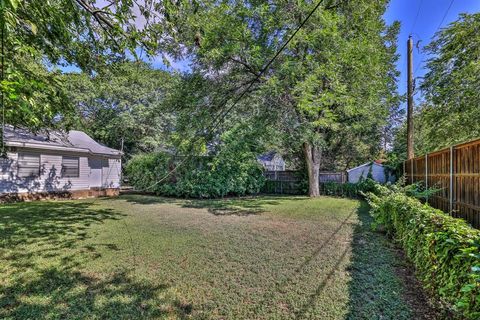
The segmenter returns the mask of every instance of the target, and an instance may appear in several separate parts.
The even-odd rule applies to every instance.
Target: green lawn
[[[0,318],[15,319],[131,319],[135,318],[250,319],[410,319],[418,317],[418,298],[404,283],[405,264],[382,234],[371,231],[367,205],[359,201],[331,198],[308,199],[303,197],[265,197],[239,200],[193,201],[132,195],[109,199],[21,203],[0,206]]]

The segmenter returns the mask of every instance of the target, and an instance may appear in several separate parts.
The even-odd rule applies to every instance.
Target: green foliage
[[[126,174],[130,182],[136,189],[153,192],[162,195],[192,198],[212,198],[230,195],[242,195],[258,193],[264,182],[262,170],[255,158],[249,158],[242,156],[238,157],[234,154],[221,154],[216,157],[195,157],[191,159],[179,159],[179,161],[165,153],[137,154],[129,161],[126,167]],[[178,164],[178,169],[169,177],[168,172],[173,169]]]
[[[0,1],[0,26],[2,36],[0,40],[3,48],[0,53],[2,57],[2,77],[0,84],[0,91],[4,97],[6,122],[14,125],[23,126],[35,130],[57,126],[68,126],[73,116],[73,108],[66,96],[67,91],[58,70],[59,66],[75,66],[88,73],[97,72],[106,65],[126,59],[128,51],[136,57],[136,50],[141,47],[151,54],[161,46],[159,39],[162,33],[159,27],[153,33],[149,26],[156,19],[145,12],[153,4],[148,0],[141,4],[135,3],[129,0],[121,0],[109,3],[83,0],[31,0],[27,1],[11,0]],[[145,18],[146,22],[142,28],[137,17]],[[159,10],[163,6],[159,4],[155,8]]]
[[[480,231],[472,228],[463,220],[451,217],[425,204],[398,191],[379,186],[376,194],[370,193],[368,197],[376,223],[384,226],[387,232],[394,236],[416,268],[420,279],[426,288],[448,306],[454,309],[460,317],[477,320],[480,316]]]
[[[264,182],[263,171],[256,159],[258,151],[252,141],[256,134],[254,129],[253,133],[241,125],[221,135],[221,143],[217,147],[213,156],[176,157],[164,152],[136,155],[127,163],[126,173],[134,187],[140,190],[155,192],[164,195],[184,197],[205,198],[223,197],[229,195],[236,195],[255,194],[259,192]]]
[[[324,195],[333,196],[338,196],[343,197],[354,198],[363,197],[365,193],[376,192],[378,184],[370,178],[366,179],[362,179],[356,183],[342,183],[332,182],[322,183],[320,186],[320,193]]]
[[[423,129],[428,140],[427,150],[431,151],[457,143],[470,140],[480,136],[480,114],[477,109],[480,104],[480,97],[478,93],[480,86],[480,32],[480,13],[473,14],[461,14],[458,20],[439,32],[427,47],[427,51],[431,57],[427,65],[429,70],[425,76],[422,88],[426,96],[427,104],[423,107],[421,118],[424,123]]]
[[[426,66],[428,70],[420,86],[426,100],[421,104],[414,116],[415,129],[414,133],[415,153],[419,155],[445,148],[455,144],[471,140],[480,137],[480,114],[478,110],[480,103],[480,95],[478,94],[480,86],[480,27],[480,13],[473,14],[461,14],[457,20],[438,32],[431,43],[426,48],[426,53],[430,55]],[[406,156],[406,124],[399,128],[396,136],[393,151],[401,162]]]
[[[381,137],[391,108],[398,105],[398,97],[395,92],[395,60],[396,38],[399,28],[398,22],[388,27],[382,17],[388,1],[375,2],[362,0],[353,2],[343,1],[334,4],[329,1],[322,4],[258,81],[252,87],[247,98],[236,106],[231,115],[264,113],[282,136],[281,147],[291,153],[307,158],[300,152],[306,143],[315,151],[316,165],[326,169],[342,168],[367,160],[366,155],[376,154],[379,150]],[[288,5],[259,1],[221,1],[209,0],[179,7],[176,19],[183,22],[178,27],[176,40],[184,46],[196,71],[210,75],[222,90],[235,93],[249,85],[264,66],[312,9],[313,5],[310,1],[289,1]],[[220,103],[222,109],[228,108],[229,103]]]
[[[142,62],[126,62],[111,64],[108,69],[90,76],[84,73],[65,74],[63,78],[70,101],[75,107],[80,119],[79,123],[75,125],[89,133],[92,137],[112,147],[119,149],[123,139],[123,150],[127,158],[137,152],[151,152],[158,148],[169,148],[169,134],[175,126],[175,118],[171,112],[167,112],[169,96],[175,85],[180,81],[179,76],[160,70],[154,70],[149,64]]]

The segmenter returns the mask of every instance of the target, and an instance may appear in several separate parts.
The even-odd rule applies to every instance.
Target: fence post
[[[454,172],[454,164],[453,166],[454,158],[454,154],[453,156],[454,149],[452,145],[450,148],[450,185],[449,189],[450,193],[449,202],[449,211],[451,215],[453,211],[453,201],[454,183],[453,178]]]
[[[411,184],[415,183],[414,182],[414,160],[412,157],[411,162]]]
[[[425,190],[428,190],[428,154],[426,154],[425,157]],[[426,200],[428,204],[428,193],[427,191],[427,195]]]

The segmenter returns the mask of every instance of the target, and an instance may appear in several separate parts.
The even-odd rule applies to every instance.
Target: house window
[[[71,157],[63,156],[62,159],[62,177],[70,178],[74,178],[79,177],[79,158],[77,157]]]
[[[40,155],[38,154],[18,153],[18,170],[17,175],[21,178],[34,177],[38,177],[40,174]]]

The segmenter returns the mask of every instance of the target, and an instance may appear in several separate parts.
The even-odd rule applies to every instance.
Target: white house
[[[257,159],[262,166],[263,166],[265,170],[270,171],[285,171],[286,166],[284,160],[280,154],[274,151],[258,156]]]
[[[370,171],[372,175],[372,179],[380,183],[385,183],[390,180],[390,176],[388,172],[383,165],[375,162],[368,162],[361,165],[348,170],[347,169],[348,178],[348,182],[355,183],[359,182],[361,178],[366,179]]]
[[[65,133],[55,131],[34,134],[26,130],[5,126],[4,139],[8,157],[0,159],[0,194],[12,193],[17,194],[45,192],[72,192],[86,190],[118,190],[120,186],[121,168],[121,152],[103,145],[95,141],[85,133],[80,131],[72,131]]]

